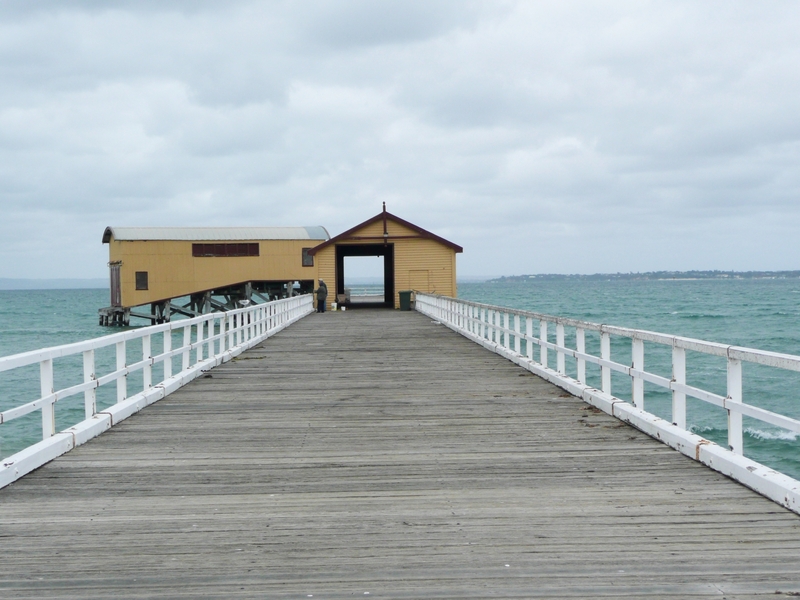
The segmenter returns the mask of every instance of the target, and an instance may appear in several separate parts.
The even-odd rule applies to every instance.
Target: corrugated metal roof
[[[321,226],[311,227],[107,227],[103,236],[103,243],[108,243],[113,235],[115,240],[131,241],[156,240],[207,241],[248,240],[329,240],[330,236],[325,228]]]

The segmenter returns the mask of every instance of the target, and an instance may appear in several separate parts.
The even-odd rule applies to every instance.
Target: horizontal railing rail
[[[694,445],[694,458],[698,458],[703,446],[711,443],[687,431],[687,398],[694,398],[727,411],[727,444],[729,452],[744,459],[743,420],[744,415],[792,432],[800,433],[800,420],[743,402],[742,363],[746,362],[793,371],[800,371],[800,356],[771,352],[637,329],[606,325],[423,293],[415,293],[416,310],[522,365],[617,416],[625,413],[627,421],[662,439],[663,421],[645,412],[645,382],[658,386],[671,393],[671,422],[664,432],[666,437],[675,435],[675,428],[690,435],[671,445],[675,447]],[[686,383],[686,350],[726,359],[727,390],[724,396]],[[672,377],[666,377],[647,371],[644,366],[644,342],[671,347]],[[626,364],[611,359],[611,336],[631,339],[631,362]],[[612,372],[618,372],[630,378],[631,399],[630,403],[612,394]],[[590,354],[586,348],[586,335],[588,331],[599,333],[599,354]],[[599,370],[599,390],[587,384],[586,365],[595,365]],[[567,376],[564,360],[569,357],[575,360],[575,378]],[[800,489],[796,480],[786,477],[797,494],[792,502],[800,502]],[[571,329],[574,348],[565,344],[567,327]],[[625,404],[645,415],[632,417],[630,411],[622,411]],[[754,463],[745,467],[751,473],[762,465]],[[751,487],[758,488],[751,481],[743,481]],[[555,354],[555,366],[551,362],[551,352]],[[556,329],[553,341],[551,327]],[[680,447],[685,453],[690,454],[688,449]]]
[[[26,462],[25,473],[51,459],[48,441],[60,435],[67,447],[95,436],[77,435],[88,430],[94,432],[102,430],[187,383],[204,371],[232,358],[313,311],[312,295],[303,295],[225,312],[211,313],[187,319],[135,329],[89,340],[17,354],[0,358],[0,373],[38,365],[40,396],[30,401],[0,412],[0,426],[36,411],[41,411],[42,442],[4,459],[0,471],[0,488],[20,476],[20,462]],[[60,433],[56,433],[56,407],[60,401],[80,394],[84,395],[83,421],[74,424]],[[55,389],[55,360],[78,356],[82,361],[82,383]],[[97,408],[97,393],[99,388],[112,384],[116,387],[116,403],[100,412]],[[112,349],[115,356],[114,365],[109,372],[99,374],[95,358],[96,352],[103,349]],[[128,389],[129,375],[141,373],[142,391],[131,394]],[[130,341],[140,340],[141,356],[131,356]],[[161,381],[153,382],[153,368],[160,365],[164,377]],[[152,349],[155,336],[161,336],[160,352],[154,353]],[[43,461],[38,461],[30,455],[38,455]]]

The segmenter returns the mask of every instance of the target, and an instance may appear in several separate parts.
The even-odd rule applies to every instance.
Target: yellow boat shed
[[[109,244],[111,306],[99,310],[101,325],[129,325],[131,316],[148,319],[155,323],[169,321],[173,313],[191,316],[217,310],[227,310],[255,302],[313,292],[320,279],[325,280],[329,289],[328,304],[335,302],[347,306],[350,299],[345,296],[344,259],[348,256],[382,256],[384,260],[384,298],[379,302],[357,304],[363,306],[399,307],[399,290],[415,290],[456,296],[456,255],[462,248],[386,211],[384,205],[384,211],[331,239],[325,227],[106,227],[102,242]],[[149,305],[148,313],[140,310]]]
[[[382,256],[384,260],[384,299],[376,305],[399,308],[399,291],[410,290],[440,294],[455,297],[457,293],[456,280],[456,253],[464,252],[461,247],[386,211],[385,209],[379,214],[315,247],[309,253],[315,260],[319,275],[333,292],[329,282],[335,283],[335,294],[329,293],[328,302],[343,302],[346,306],[344,260],[347,256]]]

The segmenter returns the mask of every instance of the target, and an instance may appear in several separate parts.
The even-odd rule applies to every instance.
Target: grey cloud
[[[781,268],[797,258],[800,116],[797,112],[800,9],[792,2],[774,2],[769,9],[743,2],[484,3],[244,2],[232,3],[170,3],[0,3],[0,212],[0,277],[38,269],[39,275],[102,276],[106,265],[96,241],[104,225],[323,224],[334,234],[378,212],[384,200],[394,212],[466,247],[458,267],[463,274],[675,268]],[[50,234],[62,235],[67,222],[72,259],[48,256]],[[20,241],[37,260],[27,262]]]
[[[308,19],[307,33],[309,40],[335,49],[347,49],[422,41],[439,36],[455,28],[473,26],[480,13],[480,7],[472,2],[445,0],[437,2],[428,2],[417,0],[387,0],[379,3],[368,0],[328,1],[305,4],[304,16]]]

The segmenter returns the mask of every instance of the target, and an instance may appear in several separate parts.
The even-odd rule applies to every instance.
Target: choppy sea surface
[[[459,296],[473,301],[608,324],[650,330],[728,344],[800,355],[800,280],[788,279],[730,280],[620,281],[540,281],[459,283]],[[97,325],[97,308],[108,305],[108,291],[100,289],[0,291],[0,357],[119,332]],[[800,419],[800,374],[744,363],[744,401]],[[796,434],[745,418],[745,455],[800,480],[800,440]],[[0,411],[37,398],[39,389],[38,366],[0,373]],[[687,353],[687,382],[724,396],[726,383],[725,359]],[[37,413],[0,425],[0,456],[5,457],[41,439],[41,416]],[[724,411],[689,398],[687,412],[691,430],[722,445],[726,445],[727,423]],[[645,344],[645,368],[667,377],[671,376],[671,349],[652,344]],[[671,394],[647,383],[645,390],[645,409],[671,421]],[[59,430],[81,420],[83,397],[76,397],[57,407]],[[630,340],[618,339],[612,345],[612,358],[622,363],[630,363]],[[66,360],[60,370],[76,372],[71,376],[56,374],[56,383],[81,380],[82,371],[77,356],[72,365]],[[630,381],[615,373],[612,379],[612,392],[619,397],[630,399]],[[101,389],[98,406],[113,403],[112,389]],[[599,386],[599,372],[587,365],[588,383]],[[587,349],[596,353],[600,342],[587,333]],[[113,356],[98,356],[98,372],[106,362],[110,368]],[[575,365],[567,363],[568,374],[575,375]],[[573,343],[568,331],[567,344]]]

